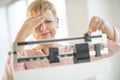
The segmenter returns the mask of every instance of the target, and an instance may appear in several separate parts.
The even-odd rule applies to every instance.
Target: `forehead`
[[[45,16],[47,18],[53,18],[54,16],[51,10],[47,10],[44,12],[39,10],[35,12],[28,13],[28,18],[30,18],[38,15]]]

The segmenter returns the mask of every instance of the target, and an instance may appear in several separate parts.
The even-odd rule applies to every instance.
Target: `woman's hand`
[[[91,19],[89,27],[87,33],[90,34],[93,32],[97,31],[98,30],[99,30],[106,34],[108,39],[113,40],[115,40],[114,35],[114,27],[113,29],[112,25],[109,24],[99,17],[93,16],[95,17],[91,17],[93,18]]]
[[[25,41],[25,40],[34,30],[36,28],[41,24],[44,19],[44,16],[42,15],[36,15],[38,16],[34,16],[25,21],[17,35],[16,38],[14,42],[16,42]]]
[[[41,24],[45,18],[44,15],[39,15],[39,13],[36,17],[35,15],[29,16],[31,17],[27,19],[22,26],[17,35],[15,39],[14,43],[19,42],[24,42],[27,37],[40,25],[41,25]],[[21,53],[23,51],[24,47],[25,46],[19,46],[17,49],[17,51]]]

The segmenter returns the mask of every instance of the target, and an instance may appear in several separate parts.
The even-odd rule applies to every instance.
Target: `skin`
[[[115,39],[114,34],[115,36],[113,26],[106,22],[102,19],[99,17],[94,16],[93,18],[92,16],[90,23],[87,33],[90,34],[93,32],[97,31],[98,30],[99,30],[106,34],[108,39],[113,40],[114,42]]]
[[[25,21],[17,35],[15,41],[13,42],[18,42],[25,41],[26,38],[31,34],[33,34],[33,37],[37,40],[51,39],[55,37],[56,32],[58,24],[58,20],[59,21],[57,17],[53,16],[52,12],[49,10],[47,10],[47,11],[43,13],[42,11],[37,11],[37,12],[30,15],[28,15],[28,19]],[[46,44],[42,45],[39,47],[43,46],[41,47],[47,48],[53,45],[51,44],[47,44],[45,45]],[[18,50],[20,53],[23,49],[23,47],[19,47]]]
[[[26,38],[31,34],[33,34],[34,38],[37,40],[51,39],[55,37],[56,32],[59,20],[54,16],[53,15],[51,11],[49,10],[45,11],[47,12],[37,11],[36,13],[32,13],[28,15],[28,19],[25,21],[17,35],[15,41],[13,42],[18,42],[25,41]],[[102,32],[107,34],[107,38],[114,41],[115,40],[114,35],[114,30],[112,26],[113,25],[111,25],[107,23],[102,19],[99,17],[94,16],[94,17],[91,18],[89,27],[88,28],[87,33],[90,34],[93,32],[97,31],[98,30],[102,31]],[[47,45],[43,45],[39,46],[39,47],[43,46],[41,47],[45,49],[51,46],[53,45],[51,44],[52,45],[48,44]],[[18,50],[20,53],[23,49],[23,47],[19,47]],[[48,53],[46,52],[48,51],[44,50],[45,53]]]
[[[87,33],[90,35],[91,33],[96,31],[98,30],[103,31],[101,32],[106,34],[108,39],[114,41],[115,39],[115,35],[114,37],[115,34],[113,26],[106,22],[102,19],[99,17],[94,16],[94,17],[91,18],[90,25],[89,25]],[[91,56],[91,59],[90,57],[91,61],[94,61],[102,59],[113,55],[114,54],[104,54],[99,57]]]

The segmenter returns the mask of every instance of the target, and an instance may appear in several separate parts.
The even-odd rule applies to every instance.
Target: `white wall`
[[[8,27],[7,29],[8,24],[7,26],[6,22],[7,18],[5,12],[6,12],[5,8],[1,8],[0,11],[0,80],[1,80],[1,76],[3,71],[3,65],[5,65],[5,62],[3,62],[7,60],[6,59],[7,54],[5,53],[8,53],[8,49],[10,41],[9,43]],[[4,13],[4,14],[3,15],[3,13]]]
[[[89,10],[88,8],[89,15],[89,19],[93,16],[99,16],[108,21],[112,24],[116,26],[116,27],[120,27],[120,23],[119,22],[120,18],[119,13],[120,15],[120,7],[119,9],[120,5],[120,0],[113,0],[115,1],[111,0],[87,0],[88,2],[88,6]]]
[[[69,35],[70,37],[75,36],[82,35],[86,32],[88,25],[88,16],[87,1],[85,0],[66,0],[66,6],[67,10],[66,8],[67,12],[68,26]]]

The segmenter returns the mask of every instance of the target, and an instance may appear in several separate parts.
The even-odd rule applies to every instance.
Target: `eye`
[[[51,20],[46,20],[45,23],[50,23],[54,21]]]

